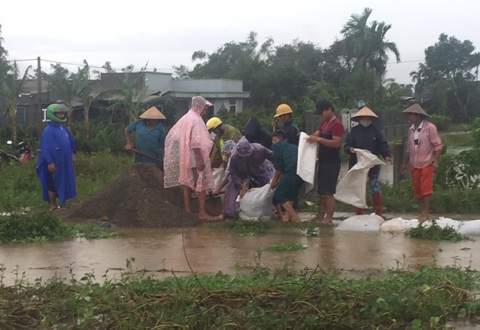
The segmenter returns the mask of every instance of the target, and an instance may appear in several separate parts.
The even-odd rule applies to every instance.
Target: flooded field
[[[292,267],[298,269],[319,267],[324,270],[336,269],[348,271],[381,270],[392,268],[414,270],[423,265],[430,266],[458,266],[464,268],[480,269],[480,249],[476,240],[465,241],[458,243],[440,242],[412,239],[401,233],[394,234],[379,232],[368,233],[362,232],[337,231],[329,227],[320,227],[320,237],[304,237],[292,227],[292,234],[270,234],[252,237],[241,236],[218,225],[204,224],[193,228],[120,229],[121,238],[89,241],[82,239],[62,242],[46,242],[23,244],[2,244],[0,251],[0,263],[5,267],[3,283],[10,285],[21,279],[32,281],[38,278],[47,279],[55,275],[68,279],[73,275],[78,279],[88,273],[93,273],[97,281],[102,282],[104,274],[111,279],[120,277],[121,273],[126,271],[126,260],[134,258],[133,270],[145,270],[146,274],[159,278],[175,275],[179,276],[190,275],[192,271],[198,273],[213,274],[219,271],[230,274],[247,272],[257,265],[272,268]],[[293,252],[274,252],[264,250],[270,246],[296,242],[305,245],[305,250]]]

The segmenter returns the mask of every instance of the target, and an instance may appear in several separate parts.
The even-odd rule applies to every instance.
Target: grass
[[[270,251],[275,251],[279,252],[286,251],[290,252],[293,251],[297,251],[305,249],[305,247],[303,244],[299,243],[283,243],[283,244],[271,246],[266,248],[265,250]]]
[[[442,241],[459,242],[467,239],[466,237],[460,234],[451,227],[447,226],[443,228],[439,226],[434,219],[431,224],[424,223],[416,227],[409,229],[406,234],[413,238],[431,240]]]
[[[0,243],[13,242],[23,242],[46,241],[71,239],[81,237],[87,239],[109,238],[118,237],[117,233],[106,231],[105,229],[95,225],[77,225],[70,224],[56,217],[52,212],[46,211],[24,214],[20,213],[14,213],[7,216],[0,216]]]
[[[0,328],[5,329],[129,329],[357,329],[442,329],[450,319],[477,321],[480,310],[480,302],[474,296],[479,287],[479,273],[455,268],[423,268],[417,273],[395,270],[355,279],[346,279],[335,272],[326,274],[317,269],[307,269],[300,272],[289,269],[271,270],[259,268],[246,275],[233,276],[222,274],[167,278],[161,281],[137,275],[132,269],[124,273],[119,281],[106,280],[100,284],[95,281],[95,274],[90,274],[79,279],[52,279],[44,283],[37,281],[33,283],[18,282],[15,286],[5,287],[0,283]]]

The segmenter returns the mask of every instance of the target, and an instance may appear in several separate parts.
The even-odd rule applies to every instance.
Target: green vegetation
[[[36,173],[36,161],[32,161],[24,164],[15,164],[2,168],[0,172],[0,180],[2,187],[0,190],[0,212],[18,211],[22,208],[31,208],[33,211],[47,209],[47,203],[42,201],[42,193],[41,186]],[[126,154],[117,155],[107,151],[89,154],[80,153],[75,156],[77,161],[76,169],[77,181],[77,199],[81,200],[89,196],[102,187],[124,173],[127,168],[133,164],[133,158],[125,155]]]
[[[127,272],[117,281],[106,280],[100,285],[93,273],[76,280],[73,274],[70,280],[55,278],[44,282],[26,283],[20,280],[14,286],[6,287],[0,282],[0,327],[7,330],[20,328],[29,329],[161,329],[166,328],[225,329],[442,329],[450,320],[465,320],[476,321],[480,308],[480,302],[474,296],[479,287],[479,273],[455,268],[423,268],[417,273],[395,270],[391,270],[358,279],[348,279],[336,273],[328,274],[311,269],[298,272],[289,269],[271,270],[264,267],[247,275],[231,276],[220,273],[212,276],[202,275],[183,277],[172,277],[161,281],[139,275],[131,269],[132,261]]]
[[[254,236],[265,235],[272,227],[272,223],[269,221],[252,221],[236,220],[234,221],[228,221],[226,224],[227,227],[231,229],[235,232],[243,236]]]
[[[42,211],[32,214],[8,213],[10,215],[0,216],[0,243],[13,242],[23,242],[44,241],[70,239],[80,237],[89,239],[117,237],[119,234],[105,232],[104,228],[94,225],[74,225],[66,223],[55,216],[53,212],[47,211]]]
[[[285,251],[297,251],[305,249],[305,247],[303,244],[299,243],[283,243],[283,244],[271,246],[266,248],[265,250],[270,251],[278,251],[276,252]]]
[[[411,237],[420,239],[437,240],[456,242],[468,239],[462,235],[458,233],[451,227],[447,226],[444,228],[440,227],[434,219],[431,224],[422,224],[414,228],[412,228],[407,231],[407,235]]]

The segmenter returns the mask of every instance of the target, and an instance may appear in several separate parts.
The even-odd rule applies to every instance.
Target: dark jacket
[[[372,124],[367,127],[364,127],[359,124],[351,129],[350,133],[347,136],[344,146],[344,151],[350,155],[349,164],[349,168],[353,167],[357,162],[357,156],[349,151],[350,147],[360,149],[369,150],[373,155],[385,157],[390,156],[389,146],[378,127]],[[380,170],[380,166],[378,165],[372,168],[369,172],[371,174],[377,174]]]
[[[249,143],[258,143],[262,145],[267,148],[270,148],[272,143],[272,133],[265,129],[261,127],[259,120],[255,117],[251,117],[246,123],[244,129],[244,134]]]
[[[286,121],[284,125],[283,124],[283,129],[286,133],[286,142],[298,146],[299,142],[299,137],[300,133],[298,127],[295,122],[291,119],[287,121]]]

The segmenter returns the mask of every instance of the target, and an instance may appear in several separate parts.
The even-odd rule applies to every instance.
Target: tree
[[[161,97],[152,97],[147,95],[148,89],[143,83],[144,75],[141,73],[135,81],[125,69],[124,77],[122,81],[122,89],[115,89],[105,92],[109,94],[122,96],[121,98],[114,101],[111,105],[107,107],[107,111],[112,111],[112,121],[115,113],[119,110],[124,110],[124,118],[130,122],[138,118],[139,115],[146,109],[147,105],[155,104],[161,100]]]
[[[12,139],[15,144],[17,141],[17,116],[18,98],[22,91],[25,81],[28,76],[28,72],[31,68],[31,65],[26,69],[22,77],[20,79],[19,70],[16,61],[15,61],[11,70],[11,74],[7,77],[3,83],[2,88],[2,94],[6,99],[7,111],[6,111],[12,122]]]
[[[466,118],[471,115],[478,105],[469,104],[472,93],[478,93],[478,89],[475,86],[476,75],[480,61],[480,53],[476,52],[472,42],[468,40],[462,41],[442,33],[439,37],[438,42],[433,45],[428,47],[425,51],[425,63],[420,63],[418,71],[411,72],[412,78],[416,78],[416,91],[434,91],[437,98],[434,98],[432,107],[438,107],[441,113],[452,115],[459,114]],[[442,99],[441,103],[435,102],[437,99]]]
[[[372,12],[371,8],[365,8],[362,14],[353,14],[344,26],[341,32],[344,36],[343,43],[344,41],[347,63],[354,59],[355,67],[360,67],[363,73],[365,82],[370,79],[372,88],[369,94],[365,83],[365,95],[370,94],[372,99],[370,103],[375,104],[375,79],[377,79],[381,97],[382,80],[386,70],[386,64],[389,58],[388,52],[392,52],[395,56],[398,63],[400,60],[400,55],[395,43],[386,40],[386,33],[391,29],[391,25],[388,25],[383,22],[374,21],[368,26],[368,20]],[[369,78],[367,71],[372,71]]]
[[[7,50],[3,47],[3,39],[1,36],[1,23],[0,25],[0,79],[5,79],[8,71],[11,69],[6,57],[8,54]]]

